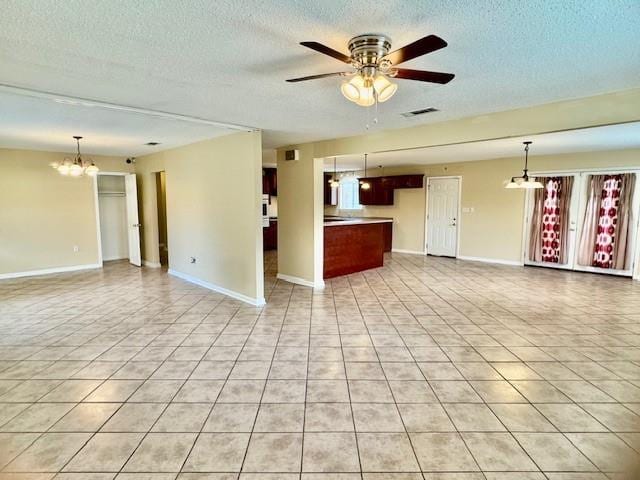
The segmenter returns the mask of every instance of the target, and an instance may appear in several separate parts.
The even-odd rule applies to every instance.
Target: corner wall
[[[136,162],[141,213],[143,258],[146,262],[155,263],[159,262],[155,172],[166,171],[166,202],[170,273],[251,303],[260,304],[264,302],[263,262],[261,214],[262,173],[261,132],[242,132],[228,135],[138,158]],[[190,257],[194,257],[197,263],[190,263]]]
[[[47,272],[99,267],[98,244],[93,181],[92,177],[71,178],[60,175],[48,165],[54,161],[60,161],[75,154],[25,150],[0,149],[0,277],[10,277]],[[90,155],[101,171],[120,172],[131,170],[122,158]],[[74,252],[74,246],[78,246],[78,251]]]

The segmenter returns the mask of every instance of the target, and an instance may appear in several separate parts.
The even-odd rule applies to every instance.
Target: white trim
[[[508,260],[502,259],[494,259],[481,257],[465,256],[458,256],[457,258],[460,260],[480,262],[485,263],[505,265],[516,266],[524,266],[521,261]]]
[[[258,129],[253,127],[211,120],[204,118],[163,111],[154,110],[105,102],[97,100],[63,95],[51,92],[24,88],[6,84],[0,84],[0,91],[6,92],[19,95],[50,100],[60,103],[69,104],[84,107],[102,108],[107,110],[120,111],[162,118],[165,118],[199,124],[210,125],[215,127],[233,130],[246,131],[255,131]]]
[[[60,267],[56,267],[44,269],[0,274],[0,279],[9,279],[23,277],[46,275],[50,274],[70,272],[102,268],[102,264],[98,263],[93,264],[88,264]]]
[[[258,298],[253,298],[245,295],[225,288],[205,281],[184,273],[176,271],[172,269],[168,269],[168,274],[179,278],[186,281],[233,298],[255,306],[262,306],[266,304],[264,297]]]
[[[283,280],[292,283],[313,288],[321,289],[325,287],[325,283],[324,280],[318,281],[314,283],[314,282],[297,277],[279,273],[277,275],[277,279]]]
[[[102,266],[104,258],[103,260],[102,244],[101,235],[99,198],[98,186],[97,179],[97,175],[92,177],[94,202],[95,211],[96,231],[97,239],[98,261],[99,265]]]
[[[392,248],[391,252],[394,253],[410,254],[421,255],[425,255],[425,252],[423,251],[408,250],[404,249],[400,249]]]
[[[143,265],[150,268],[161,268],[161,264],[158,262],[154,262],[146,260],[143,260]]]
[[[435,175],[433,176],[428,176],[425,187],[425,193],[424,236],[424,240],[423,244],[424,248],[423,254],[428,256],[428,238],[427,236],[428,222],[427,218],[429,213],[428,207],[429,187],[431,179],[458,179],[458,208],[456,230],[456,254],[455,258],[460,258],[460,246],[462,215],[462,184],[463,178],[461,175],[457,176],[439,176]]]

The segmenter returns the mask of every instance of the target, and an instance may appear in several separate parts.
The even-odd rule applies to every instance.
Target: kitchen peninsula
[[[325,216],[324,223],[324,275],[325,279],[383,266],[383,253],[391,251],[393,219],[376,217],[339,217]]]

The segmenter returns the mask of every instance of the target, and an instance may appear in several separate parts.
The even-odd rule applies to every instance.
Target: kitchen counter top
[[[324,217],[324,227],[331,226],[362,225],[370,224],[383,223],[388,223],[393,222],[393,218],[379,217]]]

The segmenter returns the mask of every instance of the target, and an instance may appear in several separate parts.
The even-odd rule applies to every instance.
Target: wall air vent
[[[421,109],[403,113],[401,115],[407,118],[425,114],[440,111],[437,109],[432,107],[428,107],[430,108]]]
[[[148,142],[144,145],[149,146],[155,146],[160,144],[160,142],[150,141],[152,142]]]

